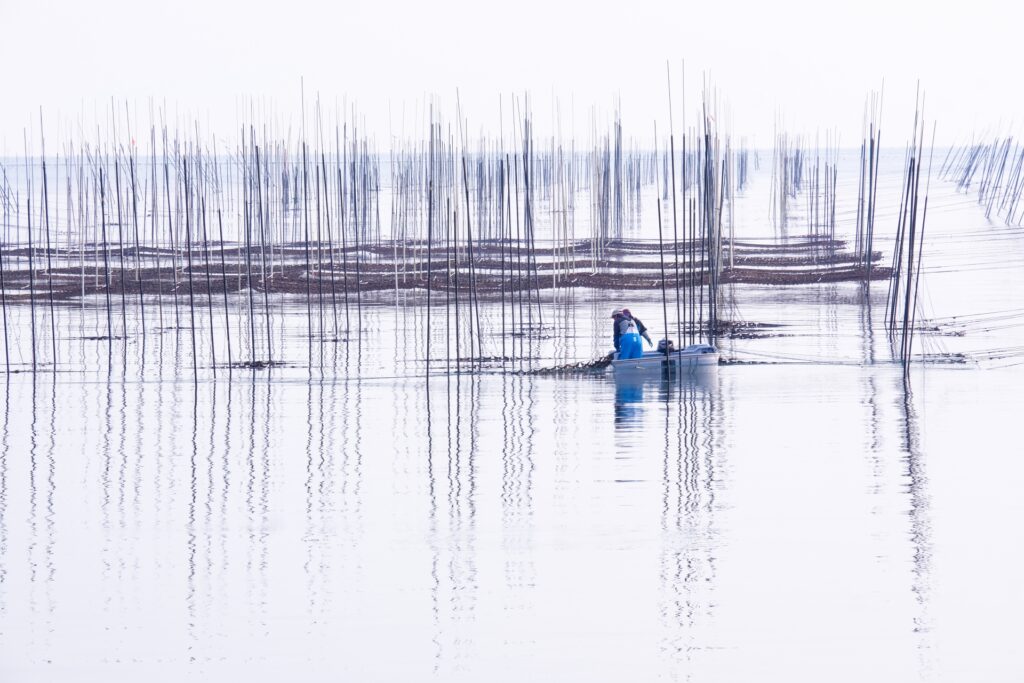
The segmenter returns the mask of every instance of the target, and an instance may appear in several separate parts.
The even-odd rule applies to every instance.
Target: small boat
[[[645,351],[641,357],[630,359],[619,359],[617,352],[609,365],[615,373],[659,372],[667,370],[671,372],[718,365],[719,353],[714,346],[707,344],[694,344],[679,350],[666,353],[653,350]]]

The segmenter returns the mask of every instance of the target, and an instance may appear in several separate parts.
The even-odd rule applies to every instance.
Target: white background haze
[[[114,99],[123,114],[125,100],[140,124],[148,124],[151,101],[185,124],[194,119],[223,139],[230,137],[253,102],[266,107],[281,126],[298,125],[303,80],[308,108],[318,93],[325,105],[354,103],[367,129],[381,140],[394,133],[420,136],[425,103],[433,97],[448,118],[454,118],[456,88],[471,132],[498,133],[499,95],[504,99],[507,128],[510,96],[529,92],[538,133],[551,131],[553,95],[560,102],[562,135],[585,140],[595,109],[599,125],[605,125],[619,96],[627,135],[648,136],[655,119],[667,130],[666,61],[671,62],[678,88],[681,59],[686,62],[688,116],[694,113],[702,75],[709,74],[731,113],[731,133],[768,147],[778,112],[790,131],[811,135],[837,129],[845,147],[858,145],[865,98],[885,81],[884,145],[903,147],[913,122],[915,86],[919,78],[927,96],[927,117],[938,122],[939,142],[958,142],[974,133],[1009,132],[1023,107],[1019,78],[1019,10],[1016,3],[830,2],[803,1],[720,3],[652,2],[522,2],[495,4],[459,0],[443,2],[358,2],[180,0],[162,3],[133,0],[0,0],[3,105],[0,109],[0,154],[22,154],[24,133],[38,133],[41,106],[48,136],[94,130]]]

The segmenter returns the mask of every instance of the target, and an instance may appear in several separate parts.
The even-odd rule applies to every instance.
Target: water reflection
[[[54,492],[55,386],[52,381],[41,387],[34,377],[31,386],[31,406],[29,456],[29,538],[27,552],[29,563],[29,608],[34,617],[31,630],[34,646],[44,651],[49,648],[54,607],[53,584],[55,570],[54,559]]]
[[[537,569],[535,563],[534,475],[535,469],[534,455],[536,415],[535,384],[520,377],[507,376],[502,383],[502,409],[501,526],[505,597],[501,606],[507,616],[509,627],[506,643],[511,657],[528,655],[537,636],[525,625],[534,608]],[[571,420],[561,420],[559,413],[566,411],[567,406],[559,400],[558,391],[565,388],[555,385],[554,419],[556,443],[562,441],[563,431],[572,424]],[[556,452],[551,455],[559,459],[564,455]]]
[[[102,560],[102,570],[103,619],[106,631],[114,628],[111,615],[114,608],[114,600],[117,596],[117,585],[113,577],[116,563],[112,518],[112,487],[113,455],[116,451],[116,446],[112,443],[114,428],[114,384],[108,378],[103,391],[104,400],[102,404],[102,433],[100,451],[102,466],[99,473],[100,511],[102,530],[101,554]]]
[[[649,384],[654,385],[658,380],[649,381],[642,377],[624,377],[620,375],[614,375],[615,389],[614,420],[617,429],[624,429],[629,432],[631,426],[634,432],[638,429],[644,412],[643,407],[645,396],[645,386]]]
[[[762,596],[780,586],[796,615],[775,615],[783,627],[820,631],[824,646],[887,623],[894,631],[885,656],[919,656],[923,676],[932,670],[935,618],[931,495],[922,442],[922,385],[913,392],[894,369],[824,369],[826,390],[810,394],[817,383],[786,393],[787,375],[770,368],[723,368],[674,380],[514,376],[439,376],[402,381],[315,378],[289,382],[245,372],[219,383],[165,382],[30,383],[17,378],[5,386],[0,462],[0,647],[22,670],[38,673],[46,660],[90,664],[112,681],[161,670],[180,678],[244,669],[250,680],[270,680],[279,672],[263,665],[289,660],[304,678],[322,678],[329,671],[381,672],[395,679],[522,679],[546,656],[561,678],[614,679],[616,662],[631,662],[638,679],[705,679],[725,661],[722,652],[762,653],[760,634],[741,628],[778,604]],[[813,589],[833,584],[825,569],[860,562],[848,577],[889,607],[883,614],[836,615],[834,640],[804,619],[816,590],[794,591],[792,574],[808,570]],[[770,399],[783,429],[808,428],[813,436],[767,458],[742,447]],[[836,393],[856,404],[856,429],[833,438],[826,428],[805,424],[833,414],[819,403]],[[761,546],[754,537],[765,532],[750,512],[781,516],[792,528]],[[90,414],[69,438],[62,417],[81,404]],[[594,649],[607,653],[608,672],[592,669]],[[829,560],[804,549],[808,537],[820,541]],[[403,658],[381,658],[381,647],[402,646]],[[747,569],[760,558],[776,566],[761,573]],[[761,582],[753,596],[735,582]]]
[[[872,372],[859,378],[863,389],[862,403],[866,408],[864,449],[870,468],[870,493],[875,499],[870,511],[877,517],[874,534],[881,538],[891,534],[893,514],[909,521],[909,529],[901,522],[909,547],[899,544],[896,556],[883,559],[899,561],[905,549],[910,554],[909,591],[913,603],[910,618],[919,677],[926,680],[932,675],[930,598],[932,542],[926,458],[921,445],[919,420],[910,376],[903,376],[901,369],[888,368],[884,378]],[[906,583],[894,588],[905,595]]]
[[[685,374],[676,381],[660,384],[664,400],[664,433],[662,451],[662,490],[661,523],[663,543],[659,577],[662,601],[660,612],[663,632],[661,649],[675,678],[682,674],[688,681],[694,672],[693,658],[702,648],[699,627],[712,617],[716,572],[716,490],[721,484],[718,473],[720,453],[722,449],[723,429],[718,410],[721,400],[717,371],[710,369],[696,373]]]
[[[10,428],[11,412],[11,376],[7,374],[4,389],[3,431],[0,435],[0,617],[4,616],[7,609],[8,563],[8,466],[8,453],[10,449],[11,432]]]
[[[195,661],[200,659],[198,650],[202,642],[201,625],[197,623],[199,606],[197,604],[197,544],[196,513],[198,493],[197,469],[198,449],[198,388],[195,389],[191,403],[190,438],[188,452],[188,485],[189,493],[186,516],[186,550],[187,556],[186,601],[189,641],[188,648],[190,660]]]
[[[911,590],[919,609],[914,618],[914,632],[920,635],[918,645],[921,656],[922,674],[929,673],[930,659],[927,652],[930,647],[928,635],[931,625],[929,604],[932,548],[930,514],[930,497],[928,493],[928,480],[924,455],[921,448],[918,418],[914,403],[913,393],[909,377],[905,375],[901,378],[902,448],[910,502],[909,516],[910,526],[909,534],[912,545],[912,575]]]
[[[678,399],[680,401],[695,392],[702,393],[714,390],[717,386],[718,374],[716,366],[705,368],[696,368],[680,373],[648,372],[626,373],[607,373],[607,379],[613,382],[615,387],[614,418],[616,429],[627,433],[644,429],[643,420],[644,416],[653,405]]]
[[[479,409],[479,377],[473,375],[466,377],[456,375],[452,381],[446,418],[449,436],[447,475],[448,490],[447,531],[449,547],[446,565],[447,610],[445,615],[449,627],[443,628],[445,657],[454,672],[465,672],[475,650],[475,634],[473,626],[477,596],[477,573],[475,552],[476,534],[476,473],[475,468],[479,435],[477,418]]]

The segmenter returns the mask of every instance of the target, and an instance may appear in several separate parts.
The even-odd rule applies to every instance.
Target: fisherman
[[[623,308],[622,311],[625,316],[633,320],[637,325],[639,334],[647,342],[648,346],[653,346],[653,342],[648,333],[648,330],[639,318],[634,317],[628,308]]]
[[[653,344],[645,326],[639,318],[634,317],[628,309],[616,309],[612,311],[613,327],[613,342],[619,359],[629,359],[641,357],[643,352],[640,340],[642,336],[649,345]]]

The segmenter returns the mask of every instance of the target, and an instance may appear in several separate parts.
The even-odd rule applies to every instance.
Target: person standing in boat
[[[640,319],[632,315],[631,311],[627,308],[623,308],[622,311],[624,316],[632,320],[636,323],[640,336],[646,341],[649,347],[653,347],[653,342],[648,332],[648,328],[644,325]]]
[[[612,312],[613,326],[613,340],[619,359],[628,359],[641,357],[643,353],[641,341],[642,336],[649,345],[653,345],[646,327],[639,318],[634,317],[628,309],[616,309]]]

